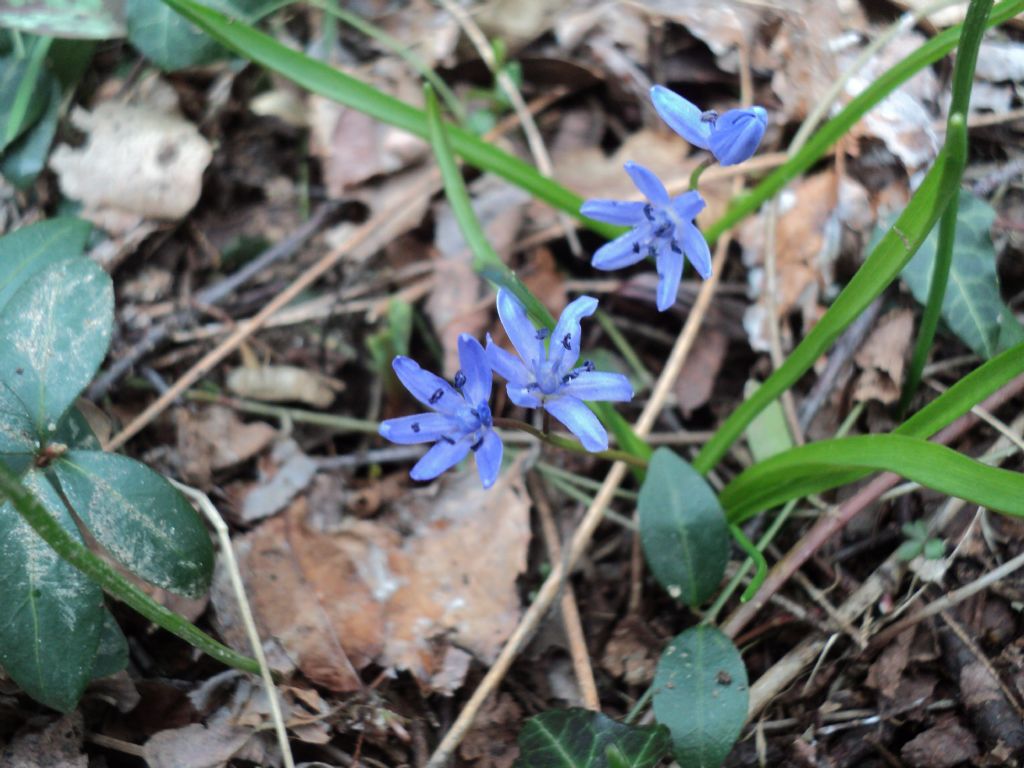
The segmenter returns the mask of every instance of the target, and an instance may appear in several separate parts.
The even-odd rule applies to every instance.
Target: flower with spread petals
[[[693,221],[706,204],[697,191],[688,191],[672,199],[655,173],[631,161],[625,164],[625,169],[639,190],[648,198],[648,202],[595,199],[586,201],[581,208],[581,213],[591,218],[613,224],[632,226],[632,230],[607,243],[597,250],[592,259],[592,266],[604,270],[615,270],[634,264],[645,258],[654,259],[659,278],[656,302],[659,311],[664,311],[675,303],[682,274],[684,255],[704,280],[711,275],[711,257],[708,245]]]
[[[702,111],[697,106],[664,86],[656,85],[651,88],[651,96],[655,109],[669,127],[693,145],[711,152],[721,165],[726,166],[741,163],[753,155],[763,137],[767,123],[767,111],[761,106],[730,110],[721,115],[713,111]]]
[[[472,451],[475,455],[480,478],[485,488],[489,488],[496,480],[501,464],[503,448],[501,441],[494,431],[489,402],[493,377],[488,357],[480,343],[468,334],[462,334],[457,341],[461,368],[454,377],[454,387],[442,378],[422,369],[416,362],[407,357],[397,356],[393,362],[393,368],[399,379],[414,397],[434,411],[386,420],[380,424],[379,434],[393,442],[407,444],[430,442],[434,444],[412,469],[409,475],[416,480],[431,480],[459,462]]]
[[[506,333],[518,353],[518,357],[499,347],[488,337],[486,350],[493,370],[506,379],[508,396],[517,405],[527,408],[542,407],[577,437],[588,451],[600,451],[608,448],[608,436],[601,423],[583,401],[630,401],[633,395],[629,380],[622,374],[596,371],[591,360],[576,366],[580,351],[581,333],[580,320],[594,313],[598,303],[596,299],[586,296],[578,297],[566,307],[552,332],[547,328],[537,329],[529,319],[525,307],[510,293],[502,288],[497,297],[498,313]]]

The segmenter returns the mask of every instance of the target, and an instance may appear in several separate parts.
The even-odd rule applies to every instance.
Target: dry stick
[[[562,595],[560,607],[566,636],[574,669],[584,706],[593,711],[600,711],[600,700],[591,664],[575,596],[571,585],[566,585]],[[557,527],[554,520],[550,503],[537,475],[531,472],[527,477],[527,483],[530,488],[538,513],[549,559],[551,563],[559,562],[563,556]]]
[[[511,665],[551,607],[569,573],[585,552],[595,531],[603,518],[603,513],[626,474],[627,465],[621,461],[613,464],[572,538],[567,556],[553,564],[552,570],[500,653],[429,760],[426,768],[443,768],[468,731],[481,707],[501,682]],[[727,234],[718,241],[713,262],[712,276],[703,283],[692,310],[666,362],[665,366],[635,427],[636,434],[642,437],[650,432],[672,388],[696,338],[717,286],[731,239]]]
[[[328,201],[318,207],[311,217],[283,240],[267,249],[259,256],[231,275],[199,291],[194,298],[194,303],[199,306],[215,306],[258,273],[275,263],[291,256],[327,223],[339,209],[340,201]],[[124,355],[117,360],[93,382],[87,393],[89,399],[98,400],[137,363],[148,354],[156,349],[188,316],[188,312],[176,312],[149,329],[139,341]]]
[[[518,117],[531,154],[538,169],[542,175],[549,178],[553,176],[553,164],[537,125],[530,112],[518,87],[505,70],[499,68],[492,47],[482,31],[466,10],[452,0],[439,0],[440,4],[456,21],[465,33],[509,101]],[[583,255],[583,250],[575,230],[575,223],[566,213],[558,212],[560,226],[574,256],[580,259]]]
[[[239,607],[245,631],[260,669],[261,676],[266,692],[271,716],[285,768],[294,768],[294,759],[291,752],[286,729],[274,683],[245,590],[227,526],[219,512],[205,493],[185,484],[172,480],[172,484],[196,503],[215,530],[228,573],[233,592]]]
[[[832,512],[826,513],[772,569],[761,588],[751,601],[740,605],[720,628],[730,637],[736,637],[765,604],[770,596],[779,590],[800,567],[805,563],[833,536],[849,523],[855,516],[875,502],[883,493],[896,485],[901,479],[899,475],[887,472],[877,476],[853,496]],[[958,439],[980,420],[975,414],[969,413],[962,416],[939,432],[931,441],[940,444],[948,444]],[[991,412],[1024,390],[1024,375],[1020,375],[993,394],[982,403],[982,408]]]

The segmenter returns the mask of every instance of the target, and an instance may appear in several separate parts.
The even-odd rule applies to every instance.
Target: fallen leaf
[[[82,750],[84,729],[81,712],[73,712],[50,722],[41,729],[26,728],[16,733],[10,743],[0,753],[5,765],[20,768],[87,768],[89,760]]]
[[[907,354],[913,337],[914,315],[911,309],[897,309],[889,312],[880,318],[875,328],[856,352],[854,359],[862,371],[855,385],[853,399],[859,402],[877,400],[884,404],[894,403],[900,398],[904,375]]]
[[[720,330],[708,327],[702,334],[700,344],[696,345],[676,379],[673,387],[679,407],[685,417],[689,418],[692,412],[708,402],[714,389],[718,374],[722,367],[728,347],[728,336]]]
[[[193,124],[176,115],[145,106],[132,106],[106,101],[90,113],[77,107],[72,113],[71,120],[75,127],[88,134],[86,144],[77,150],[65,144],[55,148],[50,159],[50,166],[57,175],[62,193],[84,205],[82,215],[91,220],[101,220],[104,213],[109,212],[131,218],[180,219],[194,207],[200,196],[203,172],[212,160],[212,147]]]
[[[221,768],[239,752],[252,736],[252,729],[239,727],[225,721],[220,721],[207,727],[201,724],[191,724],[180,728],[161,731],[155,734],[144,745],[145,759],[151,768]]]
[[[213,472],[235,466],[261,453],[276,437],[278,431],[265,422],[259,421],[244,423],[232,409],[221,406],[213,406],[199,410],[194,414],[186,408],[175,409],[175,423],[177,434],[177,447],[181,462],[179,469],[187,482],[202,487],[208,486]]]
[[[277,443],[269,456],[260,466],[260,479],[246,488],[240,504],[236,506],[240,521],[250,523],[263,519],[283,510],[295,497],[309,485],[317,471],[317,464],[301,450],[294,440],[286,439]]]
[[[915,629],[911,628],[898,635],[882,652],[869,668],[866,680],[868,686],[877,689],[886,699],[893,700],[900,685],[909,660],[910,646],[915,634]]]
[[[326,408],[332,404],[336,393],[344,389],[344,383],[300,367],[285,365],[263,365],[255,367],[237,367],[227,375],[226,385],[229,390],[241,397],[268,402],[301,402],[320,409]]]
[[[973,734],[954,720],[946,720],[919,734],[901,747],[900,756],[913,768],[951,768],[979,756],[979,750]]]
[[[391,513],[391,519],[372,521],[347,518],[326,532],[311,527],[304,498],[294,502],[285,514],[269,520],[235,542],[246,588],[263,637],[276,639],[292,661],[310,681],[336,691],[355,691],[363,686],[356,671],[372,663],[410,672],[428,689],[448,693],[460,687],[471,657],[490,664],[519,619],[520,607],[516,580],[525,568],[529,535],[528,500],[517,471],[507,471],[490,491],[483,491],[474,472],[466,471],[439,481],[435,494],[407,495]],[[247,647],[235,603],[224,573],[217,571],[212,597],[221,634],[236,648]]]
[[[661,650],[664,644],[663,639],[656,637],[651,630],[650,625],[634,616],[627,616],[616,625],[602,655],[600,663],[601,668],[614,677],[631,686],[648,685],[653,680]]]
[[[515,739],[524,714],[522,709],[511,694],[499,691],[485,701],[476,717],[472,728],[466,735],[459,747],[459,756],[478,768],[511,768],[519,755],[519,749]]]

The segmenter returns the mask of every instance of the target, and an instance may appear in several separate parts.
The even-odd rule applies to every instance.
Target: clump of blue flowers
[[[711,257],[708,245],[693,221],[705,206],[705,201],[694,188],[672,199],[655,173],[631,161],[624,168],[648,202],[594,199],[583,202],[581,214],[611,224],[630,226],[631,230],[598,249],[592,259],[592,266],[604,270],[621,269],[648,258],[654,261],[659,277],[656,299],[657,310],[665,311],[675,303],[682,274],[684,256],[703,280],[711,276]],[[730,110],[721,115],[713,111],[703,111],[683,97],[660,85],[651,88],[651,98],[657,112],[673,130],[695,146],[711,152],[714,159],[723,165],[733,165],[749,159],[757,149],[767,126],[767,112],[760,106]]]
[[[586,402],[627,402],[634,396],[629,380],[622,374],[598,371],[590,360],[581,360],[581,320],[595,313],[599,301],[582,295],[567,306],[553,329],[533,325],[523,304],[509,290],[501,289],[497,298],[498,315],[517,355],[497,346],[488,334],[486,350],[475,338],[463,333],[457,341],[461,368],[450,382],[423,369],[409,357],[397,356],[392,365],[401,383],[431,412],[385,420],[378,430],[383,437],[400,444],[434,443],[409,472],[414,480],[432,480],[473,453],[483,487],[493,486],[500,470],[503,448],[490,407],[493,372],[505,378],[508,398],[519,407],[544,410],[576,436],[587,451],[596,452],[608,449],[608,433]],[[629,231],[596,250],[591,263],[600,270],[622,269],[646,258],[654,261],[659,277],[656,301],[659,312],[675,304],[685,259],[704,280],[711,276],[711,251],[694,221],[707,204],[695,188],[673,198],[651,170],[631,161],[624,168],[646,201],[587,200],[580,213],[603,222],[631,227]],[[670,127],[693,145],[708,151],[721,165],[734,165],[750,158],[762,140],[767,123],[767,112],[761,107],[730,110],[719,116],[715,111],[703,111],[683,97],[660,85],[650,91],[655,110]],[[699,170],[690,183],[695,187]]]

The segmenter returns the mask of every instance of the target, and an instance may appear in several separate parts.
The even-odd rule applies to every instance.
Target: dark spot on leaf
[[[719,670],[716,676],[716,679],[719,685],[728,686],[732,684],[733,680],[732,676],[728,672],[724,670]]]

